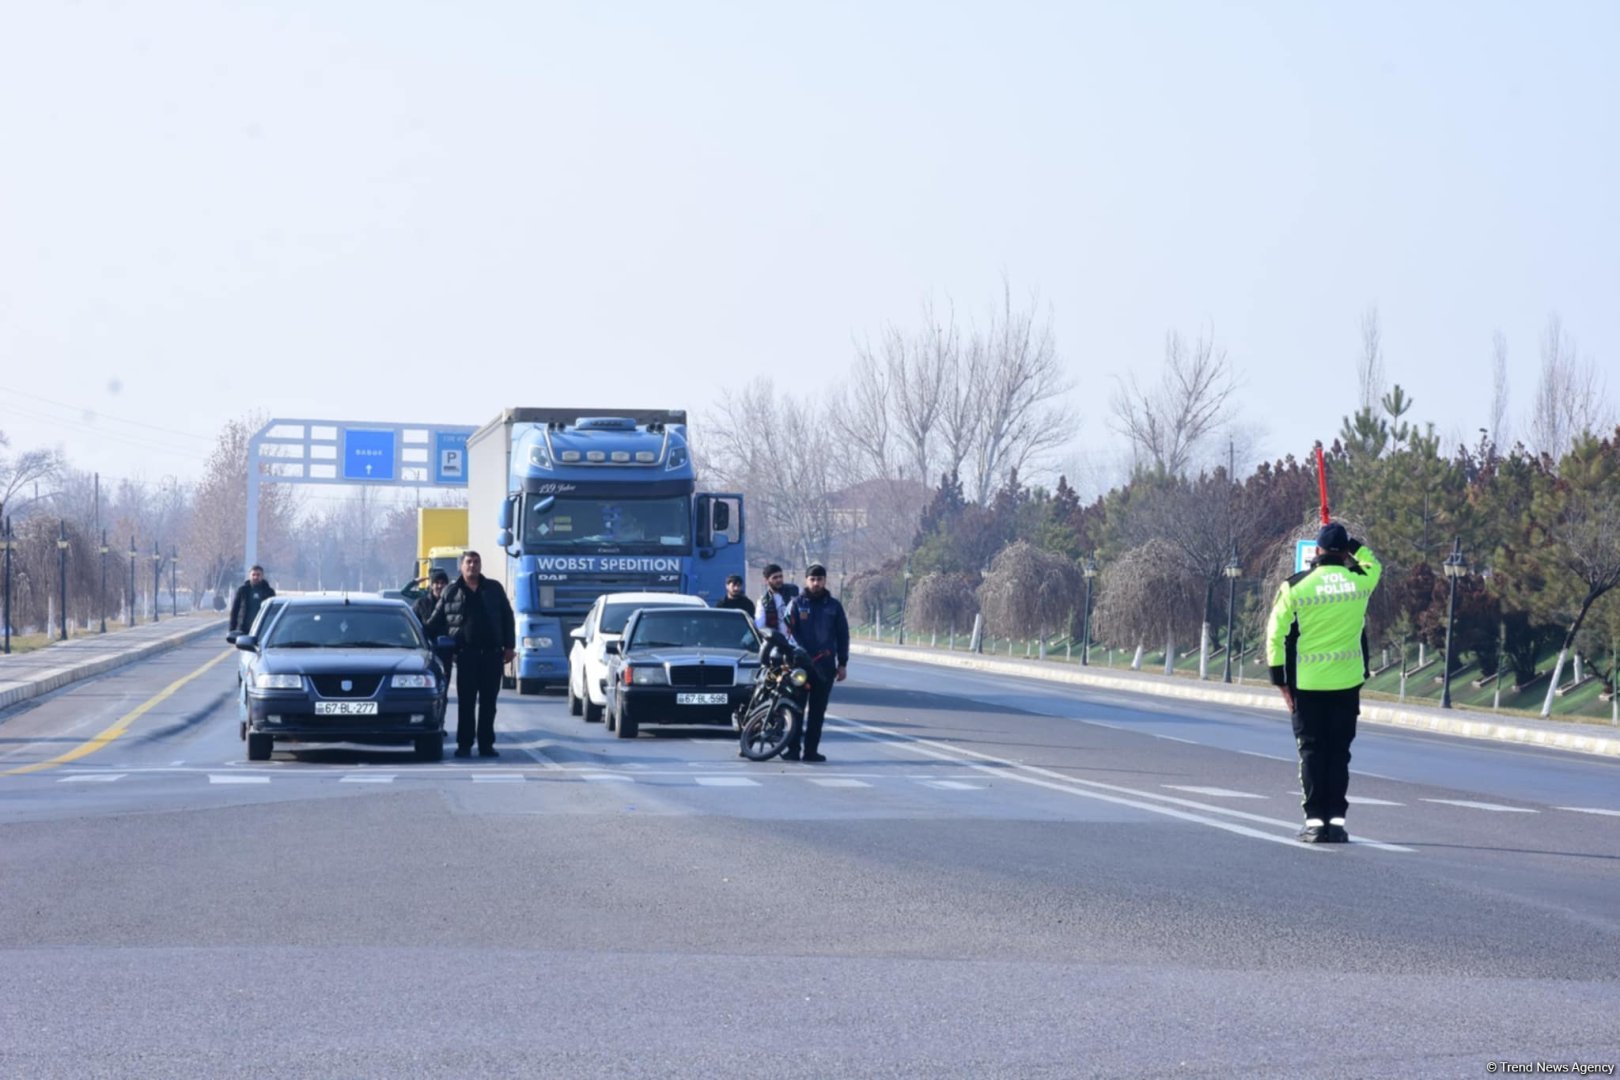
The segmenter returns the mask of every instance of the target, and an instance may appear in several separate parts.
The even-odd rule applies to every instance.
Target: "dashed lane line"
[[[761,786],[758,781],[746,777],[732,776],[700,776],[693,778],[698,785],[709,787],[731,787],[736,788]]]
[[[346,783],[369,783],[386,784],[393,783],[396,778],[396,774],[383,774],[365,773],[363,774],[352,774],[341,776],[339,782]]]
[[[1217,787],[1173,785],[1161,785],[1168,789],[1214,797],[1252,799],[1264,799],[1268,796]]]
[[[232,774],[208,774],[209,784],[270,784],[270,777],[261,775],[230,773]]]
[[[1421,801],[1430,803],[1448,805],[1491,812],[1506,813],[1519,813],[1532,814],[1539,813],[1535,809],[1468,800],[1436,799],[1426,798]]]
[[[1620,817],[1620,810],[1603,808],[1585,807],[1561,806],[1555,808],[1561,810],[1579,813],[1617,817]]]
[[[807,777],[811,783],[821,787],[832,788],[870,788],[872,785],[863,780],[840,777]]]
[[[1405,803],[1362,796],[1347,795],[1346,800],[1353,805],[1380,806],[1401,807]],[[1299,792],[1294,790],[1291,795],[1298,796]]]
[[[82,773],[78,774],[65,776],[57,780],[58,783],[83,782],[113,782],[124,778],[128,774],[116,773]]]

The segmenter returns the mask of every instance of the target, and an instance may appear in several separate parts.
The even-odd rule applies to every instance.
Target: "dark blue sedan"
[[[276,741],[413,744],[419,757],[434,761],[442,757],[442,724],[448,688],[443,670],[411,609],[403,601],[370,597],[290,597],[261,642],[251,635],[239,636],[236,648],[253,653],[244,674],[247,709],[245,729],[249,761],[269,760]]]

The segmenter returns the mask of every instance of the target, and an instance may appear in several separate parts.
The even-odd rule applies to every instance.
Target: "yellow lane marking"
[[[121,736],[133,722],[171,696],[184,686],[233,654],[235,650],[225,650],[192,672],[176,680],[84,743],[53,758],[0,772],[0,776],[24,774],[41,771],[77,760],[97,751]]]

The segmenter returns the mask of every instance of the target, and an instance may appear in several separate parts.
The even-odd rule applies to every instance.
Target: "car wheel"
[[[611,702],[601,707],[596,707],[595,719],[603,722],[606,730],[610,732],[614,732],[616,724],[615,715]],[[592,718],[592,705],[587,697],[585,704],[585,716],[589,722]]]
[[[540,694],[544,688],[544,682],[538,679],[524,678],[520,677],[516,681],[517,692],[521,695],[530,696]]]
[[[247,736],[247,756],[249,761],[266,761],[270,759],[273,751],[273,738],[270,734],[248,731]]]
[[[583,700],[582,713],[585,722],[590,723],[604,722],[605,707],[594,704],[588,697]],[[610,730],[612,730],[612,721],[610,716],[607,720]]]
[[[239,739],[246,741],[248,735],[248,727],[247,722],[244,720],[239,722]]]
[[[417,757],[422,761],[435,762],[443,759],[443,737],[441,733],[435,733],[431,735],[417,737],[415,741],[415,749]]]
[[[638,735],[638,722],[634,719],[623,715],[622,711],[616,718],[615,733],[619,739],[635,739]]]
[[[569,714],[573,716],[581,716],[583,713],[583,707],[581,699],[574,693],[572,677],[569,679],[567,687],[567,697]]]

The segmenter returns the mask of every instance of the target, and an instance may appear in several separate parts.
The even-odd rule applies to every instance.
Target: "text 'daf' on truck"
[[[474,433],[467,442],[469,544],[484,554],[483,572],[505,585],[515,610],[517,655],[507,683],[529,694],[567,680],[570,636],[600,594],[637,591],[687,593],[713,602],[724,595],[724,578],[745,569],[743,497],[735,493],[698,493],[684,410],[510,408]]]

